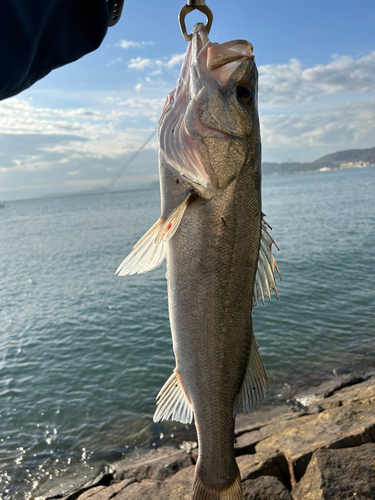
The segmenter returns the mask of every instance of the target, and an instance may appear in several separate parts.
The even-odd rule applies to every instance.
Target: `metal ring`
[[[206,29],[208,34],[210,30],[212,25],[213,20],[213,16],[212,12],[209,7],[203,4],[204,5],[197,5],[193,6],[189,5],[185,5],[181,10],[178,17],[179,22],[181,31],[186,41],[191,41],[192,37],[192,34],[187,34],[185,19],[186,15],[196,9],[206,15],[207,19]]]

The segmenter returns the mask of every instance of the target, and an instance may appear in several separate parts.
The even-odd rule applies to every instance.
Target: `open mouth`
[[[253,46],[248,41],[242,40],[234,40],[222,44],[214,43],[209,46],[207,52],[207,69],[211,71],[230,63],[241,60],[241,61],[245,58],[251,58],[253,55]]]

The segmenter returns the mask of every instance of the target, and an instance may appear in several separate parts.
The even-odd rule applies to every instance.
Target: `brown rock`
[[[190,500],[191,490],[191,482],[179,481],[159,481],[146,479],[140,482],[137,482],[130,485],[115,496],[115,500]]]
[[[275,456],[279,453],[283,453],[288,461],[291,475],[291,481],[292,487],[303,475],[313,452],[322,448],[337,448],[357,446],[375,440],[375,406],[368,404],[353,403],[342,407],[330,409],[315,415],[308,415],[290,422],[288,428],[261,441],[255,447],[257,453],[262,452],[271,457]]]
[[[314,453],[311,459],[304,476],[298,485],[292,490],[292,496],[294,500],[336,500],[355,499],[362,500],[375,498],[375,443],[369,443],[358,447],[342,449],[328,450],[319,450]]]
[[[181,470],[175,474],[166,479],[167,482],[176,482],[187,483],[191,485],[192,485],[194,477],[195,467],[195,465],[193,465],[188,467]]]
[[[276,477],[272,476],[262,476],[254,480],[247,480],[243,482],[242,487],[243,485],[244,500],[293,500],[289,492],[285,487]]]
[[[77,500],[109,500],[113,498],[120,491],[125,489],[128,485],[133,483],[136,479],[127,479],[120,482],[107,487],[101,486],[91,488],[77,498]]]
[[[163,480],[174,474],[181,469],[190,466],[193,462],[191,456],[186,451],[178,450],[172,447],[165,447],[154,451],[149,457],[143,460],[135,463],[131,463],[124,461],[120,461],[114,464],[115,471],[113,475],[115,483],[127,478],[134,478],[138,481],[145,479]]]
[[[255,453],[257,454],[243,455],[237,458],[237,463],[239,467],[241,475],[241,480],[244,481],[250,479],[255,479],[261,476],[273,476],[279,479],[281,482],[286,483],[286,486],[290,487],[288,465],[284,455],[280,454],[271,457],[267,454],[263,453]]]
[[[237,437],[235,441],[235,452],[236,456],[254,453],[256,444],[261,441],[271,436],[281,432],[288,428],[292,425],[296,418],[292,419],[282,420],[264,426],[256,430],[250,431],[252,432],[247,432]],[[299,416],[296,412],[294,415]]]
[[[320,400],[320,404],[323,409],[328,409],[333,407],[342,406],[346,405],[353,402],[360,402],[364,403],[375,404],[375,378],[373,377],[366,381],[359,384],[353,385],[349,387],[346,387],[336,392],[332,395],[321,401]]]
[[[105,491],[106,487],[104,486],[96,486],[82,493],[78,498],[80,500],[88,500],[88,499],[92,500],[96,497],[97,498],[104,499],[104,497],[101,497],[101,493],[104,488]]]

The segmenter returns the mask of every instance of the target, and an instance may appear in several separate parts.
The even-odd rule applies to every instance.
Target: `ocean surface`
[[[137,241],[159,217],[160,198],[158,190],[139,191],[7,202],[0,216],[0,499],[15,500],[37,498],[79,485],[102,469],[104,465],[144,446],[158,446],[182,427],[175,424],[152,424],[156,395],[175,367],[168,320],[165,265],[143,276],[115,277],[115,270]],[[285,399],[292,388],[305,387],[338,374],[375,368],[375,168],[369,168],[263,178],[263,210],[281,251],[275,254],[283,279],[278,285],[280,299],[256,307],[253,314],[255,332],[270,381],[270,401],[275,404]]]

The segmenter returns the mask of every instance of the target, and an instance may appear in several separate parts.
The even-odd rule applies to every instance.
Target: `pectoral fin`
[[[278,249],[276,244],[268,232],[267,228],[271,229],[264,219],[262,219],[261,233],[261,237],[257,269],[253,291],[253,306],[256,306],[260,297],[264,305],[264,296],[268,297],[269,301],[271,301],[270,289],[273,289],[278,299],[279,297],[274,277],[274,268],[279,276],[280,280],[282,280],[278,267],[272,253],[272,243]]]
[[[189,200],[193,194],[193,191],[188,191],[184,200],[170,215],[165,222],[161,217],[142,238],[138,242],[133,248],[133,250],[121,264],[115,272],[120,276],[138,274],[143,274],[158,267],[162,262],[166,256],[167,247],[166,244],[170,240],[177,230],[187,207]]]
[[[156,243],[163,241],[168,241],[176,232],[188,205],[189,199],[193,196],[193,191],[188,191],[184,200],[177,208],[173,210],[173,211],[164,223],[161,228],[156,239]]]
[[[178,372],[175,370],[160,391],[157,397],[157,409],[153,418],[154,422],[165,420],[172,420],[184,423],[191,423],[193,418],[193,411],[182,384]]]
[[[166,255],[166,243],[161,239],[157,244],[155,241],[162,226],[163,226],[164,220],[160,218],[143,237],[138,242],[133,248],[133,250],[120,265],[116,271],[119,276],[138,274],[143,274],[158,267],[162,262]]]
[[[246,374],[240,391],[235,401],[234,408],[234,417],[237,413],[244,412],[251,412],[262,406],[267,396],[267,377],[263,363],[260,356],[258,344],[252,330],[251,330],[250,353],[248,361]]]

